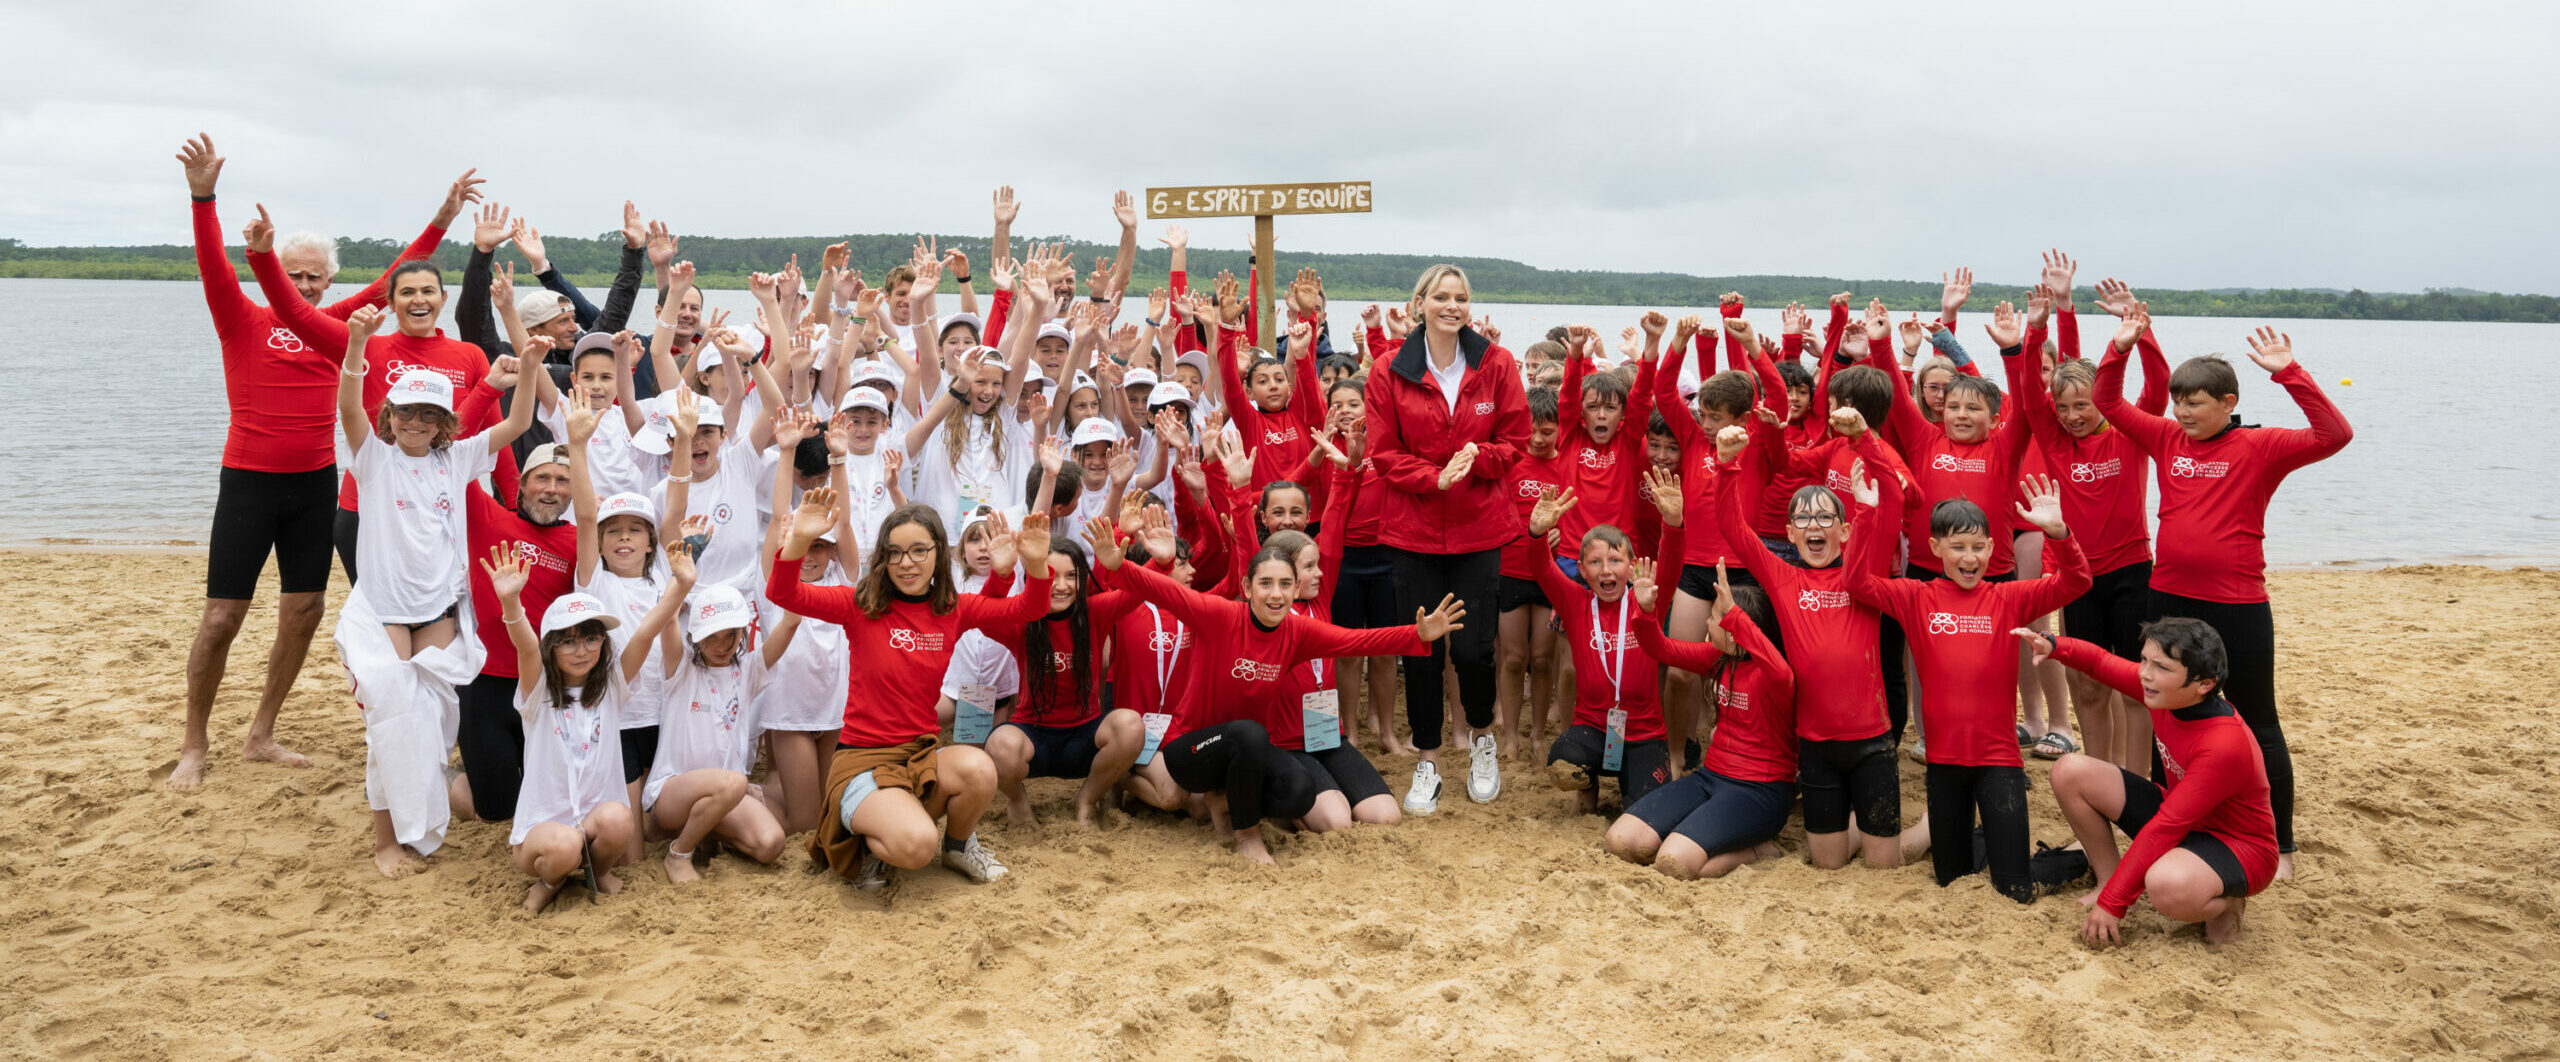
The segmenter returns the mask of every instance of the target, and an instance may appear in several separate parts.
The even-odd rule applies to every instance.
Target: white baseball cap
[[[1173,403],[1193,403],[1194,399],[1187,388],[1178,382],[1166,381],[1155,385],[1148,396],[1147,403],[1150,408],[1160,407]]]
[[[1042,326],[1035,337],[1035,343],[1039,340],[1044,339],[1055,338],[1072,343],[1073,337],[1072,332],[1063,325],[1052,321]]]
[[[1132,368],[1124,374],[1123,388],[1152,387],[1158,383],[1158,378],[1154,371],[1146,368]]]
[[[1030,388],[1050,389],[1054,388],[1055,384],[1036,363],[1030,363],[1025,366],[1024,386]]]
[[[644,419],[643,427],[631,437],[634,447],[646,453],[663,456],[670,452],[674,429],[673,420],[673,392],[669,391],[639,403]]]
[[[968,324],[974,332],[982,334],[984,329],[983,321],[977,314],[961,311],[942,318],[939,323],[936,338],[937,342],[951,330],[955,325]]]
[[[738,590],[725,584],[713,584],[696,590],[686,601],[686,623],[689,640],[697,642],[722,631],[747,628],[755,619],[753,611]]]
[[[574,345],[571,352],[572,361],[591,351],[613,352],[614,334],[605,332],[596,331],[585,333]]]
[[[528,475],[541,465],[554,464],[570,465],[569,448],[563,443],[554,442],[535,446],[528,451],[520,465],[520,475]]]
[[[655,530],[659,522],[656,508],[646,496],[631,492],[620,492],[605,499],[600,506],[597,518],[599,526],[607,519],[619,516],[634,516],[646,522]]]
[[[424,368],[409,368],[393,380],[383,400],[385,405],[408,405],[417,404],[432,405],[450,412],[454,411],[453,384],[448,378],[435,370]]]
[[[849,386],[857,388],[869,383],[885,383],[893,389],[903,382],[902,377],[885,362],[877,359],[865,359],[854,364],[849,379]]]
[[[1678,382],[1678,390],[1683,399],[1693,399],[1702,387],[1702,383],[1697,378],[1684,377]]]
[[[695,356],[695,369],[706,372],[718,367],[723,363],[722,353],[716,345],[706,343],[701,346]]]
[[[698,396],[696,404],[697,429],[707,427],[726,427],[723,404],[709,400],[708,396]]]
[[[588,622],[599,622],[608,630],[618,627],[620,622],[599,599],[588,594],[572,592],[554,599],[543,615],[540,632],[544,636]]]
[[[1089,388],[1099,390],[1097,381],[1086,372],[1078,371],[1072,377],[1073,382],[1069,390],[1070,394],[1077,391]]]
[[[1076,428],[1071,438],[1071,448],[1079,448],[1090,443],[1118,443],[1123,437],[1120,428],[1104,418],[1093,417],[1084,419]]]
[[[1204,375],[1205,380],[1210,372],[1210,364],[1206,352],[1194,350],[1182,354],[1176,358],[1176,366],[1189,365]]]
[[[848,412],[857,408],[863,408],[875,410],[886,416],[890,410],[890,405],[886,396],[876,388],[865,386],[857,386],[847,391],[839,407],[839,412]]]

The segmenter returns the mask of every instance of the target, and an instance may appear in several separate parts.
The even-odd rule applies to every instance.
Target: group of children
[[[1137,215],[1120,197],[1121,249],[1085,279],[1056,247],[1009,245],[1018,201],[999,190],[983,317],[968,256],[924,243],[875,287],[830,246],[813,278],[794,261],[752,279],[753,329],[707,314],[673,235],[627,207],[625,268],[601,310],[548,267],[532,226],[484,205],[456,311],[469,343],[442,337],[443,274],[412,256],[354,305],[314,308],[261,210],[246,243],[291,358],[334,365],[351,593],[336,635],[365,717],[378,866],[397,877],[434,849],[454,816],[505,820],[536,911],[572,880],[604,893],[658,841],[667,878],[689,882],[715,851],[770,863],[803,834],[815,860],[869,890],[937,861],[982,884],[1007,873],[977,829],[996,804],[1029,825],[1028,778],[1074,779],[1077,820],[1135,804],[1204,820],[1241,855],[1269,863],[1261,825],[1320,832],[1435,812],[1446,697],[1460,702],[1472,800],[1498,798],[1501,759],[1527,753],[1589,813],[1614,779],[1622,811],[1602,831],[1607,851],[1680,877],[1711,877],[1768,855],[1799,799],[1812,864],[1893,866],[1927,851],[1941,886],[1977,870],[2021,903],[2090,869],[2102,883],[2083,934],[2103,943],[2136,897],[2223,940],[2291,853],[2291,768],[2274,711],[2271,628],[2258,548],[2267,498],[2284,473],[2344,446],[2349,429],[2271,330],[2251,336],[2251,357],[2303,405],[2308,431],[2238,425],[2236,374],[2219,356],[2168,368],[2141,302],[2110,280],[2096,294],[2119,324],[2094,372],[2079,350],[2070,259],[2052,253],[2026,307],[2000,304],[1988,326],[2006,388],[1987,378],[1953,334],[1971,276],[1951,276],[1937,319],[1901,321],[1834,296],[1826,326],[1791,304],[1776,340],[1758,334],[1729,293],[1713,318],[1646,313],[1612,352],[1590,327],[1559,328],[1515,359],[1469,310],[1464,272],[1435,265],[1403,307],[1369,308],[1337,354],[1320,278],[1287,279],[1279,350],[1252,345],[1264,276],[1191,288],[1176,226],[1170,282],[1122,325]],[[2034,747],[2082,853],[2029,857],[2023,748]],[[1401,662],[1416,773],[1401,801],[1361,746],[1401,754],[1391,660]],[[1917,702],[1927,813],[1905,827],[1895,758]],[[658,276],[651,334],[626,331],[644,262]],[[493,254],[513,241],[544,287],[520,292]],[[211,218],[210,140],[180,155]],[[1417,511],[1466,544],[1439,553],[1416,543]],[[2157,557],[2144,514],[2152,469],[2162,489]],[[2147,382],[2136,402],[2121,398],[2125,362],[2139,354]],[[1477,496],[1492,502],[1463,515],[1415,507]]]

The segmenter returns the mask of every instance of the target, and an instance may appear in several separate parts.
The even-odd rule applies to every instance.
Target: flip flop
[[[582,841],[582,861],[577,873],[587,893],[591,907],[599,902],[600,891],[597,886],[596,866],[592,837]]]
[[[2054,760],[2064,755],[2080,751],[2079,747],[2069,734],[2058,732],[2053,732],[2045,735],[2034,744],[2030,751],[2037,759]]]
[[[2023,748],[2029,747],[2035,743],[2036,737],[2022,723],[2016,725],[2015,734],[2018,747]]]

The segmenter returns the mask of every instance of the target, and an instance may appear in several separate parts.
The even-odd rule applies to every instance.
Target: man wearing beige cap
[[[518,684],[517,657],[500,614],[502,606],[484,567],[470,564],[470,598],[486,653],[483,671],[472,683],[460,687],[460,724],[456,739],[466,773],[453,779],[450,791],[456,818],[502,821],[512,818],[522,778],[524,736],[514,700]],[[557,442],[531,448],[523,459],[517,509],[505,509],[476,484],[465,492],[470,557],[486,557],[493,548],[509,549],[528,563],[527,581],[520,598],[527,615],[544,615],[554,599],[571,591],[576,548],[576,524],[564,518],[570,510],[572,449]]]

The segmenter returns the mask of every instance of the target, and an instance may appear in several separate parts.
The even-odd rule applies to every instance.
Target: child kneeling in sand
[[[2193,618],[2164,618],[2143,626],[2140,664],[2117,657],[2084,640],[2048,636],[2022,628],[2013,632],[2033,649],[2037,663],[2054,658],[2149,708],[2166,783],[2159,785],[2103,760],[2075,753],[2058,759],[2050,775],[2054,793],[2103,887],[2081,900],[2092,907],[2080,931],[2085,942],[2101,947],[2120,942],[2120,923],[2136,898],[2147,894],[2160,914],[2179,921],[2204,923],[2207,942],[2222,945],[2237,936],[2246,900],[2274,879],[2278,855],[2266,767],[2255,736],[2218,690],[2228,665],[2223,640],[2209,624]],[[2132,848],[2120,857],[2110,825],[2132,837]]]
[[[622,783],[620,719],[631,693],[630,684],[648,660],[647,641],[669,622],[683,595],[667,591],[637,626],[642,648],[618,660],[608,632],[622,623],[599,598],[580,593],[563,594],[549,605],[537,635],[520,601],[531,568],[527,558],[501,545],[483,563],[518,655],[519,677],[516,701],[526,736],[522,786],[510,838],[515,864],[536,879],[525,897],[526,910],[538,912],[553,899],[574,871],[592,894],[618,892],[622,884],[611,871],[629,860],[635,823]]]

